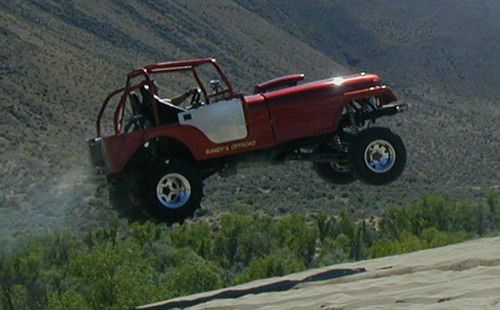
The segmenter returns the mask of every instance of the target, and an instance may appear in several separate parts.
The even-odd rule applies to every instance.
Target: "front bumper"
[[[106,166],[105,156],[104,151],[102,140],[100,137],[92,139],[89,139],[88,142],[89,157],[91,166],[95,174],[100,175],[108,175],[108,170]]]

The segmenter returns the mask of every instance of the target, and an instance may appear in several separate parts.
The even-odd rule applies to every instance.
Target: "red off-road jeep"
[[[256,85],[253,94],[243,95],[236,92],[214,58],[154,63],[127,74],[126,86],[111,93],[105,100],[99,112],[96,124],[97,138],[89,140],[91,162],[96,172],[107,176],[113,188],[120,187],[121,193],[151,215],[169,221],[181,220],[191,215],[201,205],[203,180],[215,173],[226,174],[233,171],[238,164],[251,161],[277,163],[287,160],[309,160],[321,178],[336,184],[344,184],[359,180],[372,185],[384,185],[397,179],[403,171],[406,163],[406,151],[402,140],[389,129],[371,126],[377,118],[395,114],[407,108],[402,104],[394,104],[396,97],[389,88],[382,84],[377,75],[362,73],[301,84],[304,74],[285,76]],[[109,118],[104,117],[109,101],[117,95],[119,100]],[[112,123],[113,132],[106,136],[101,130],[101,122],[107,119]],[[172,95],[175,86],[185,90],[179,95]]]

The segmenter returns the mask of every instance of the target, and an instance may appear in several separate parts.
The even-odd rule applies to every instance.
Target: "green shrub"
[[[471,238],[470,233],[465,232],[461,231],[451,232],[440,231],[436,228],[432,227],[434,228],[429,228],[423,231],[421,238],[427,242],[427,247],[431,248],[443,246],[447,245],[461,242]]]
[[[249,241],[251,233],[250,232],[254,227],[255,222],[253,216],[245,215],[226,214],[221,217],[219,230],[215,236],[214,253],[218,259],[221,266],[228,268],[232,266],[236,262],[247,260],[248,255],[242,245],[245,241]]]
[[[1,282],[0,290],[1,288],[0,300],[2,305],[1,309],[13,309],[17,308],[14,303],[17,299],[14,292],[14,286],[17,281],[17,277],[14,271],[13,261],[14,259],[12,255],[10,255],[6,252],[0,252],[0,284]]]
[[[321,267],[343,262],[348,261],[350,257],[350,248],[347,252],[346,250],[349,246],[350,241],[346,235],[341,235],[336,239],[326,237],[321,243],[320,251],[318,256],[316,259],[316,266]]]
[[[251,261],[249,266],[239,275],[233,280],[233,284],[238,284],[251,281],[257,279],[272,277],[277,276],[281,276],[306,269],[303,263],[287,253],[277,253],[275,254],[271,254],[267,256],[255,259]]]
[[[257,216],[230,214],[226,214],[221,217],[219,228],[214,237],[214,258],[222,268],[230,269],[238,265],[248,265],[253,256],[264,256],[274,249],[273,228],[274,230],[273,220],[267,216]]]
[[[278,242],[278,244],[286,246],[290,251],[290,253],[301,260],[303,264],[307,267],[311,266],[315,252],[316,244],[319,234],[317,228],[311,223],[307,221],[305,215],[289,215],[280,219],[276,225],[276,235]]]
[[[167,272],[164,277],[166,284],[166,288],[172,296],[188,295],[189,294],[217,289],[223,287],[223,276],[216,266],[212,263],[198,256],[193,256],[189,257],[185,257],[184,262]]]
[[[382,234],[392,239],[399,238],[401,233],[406,232],[419,236],[426,228],[435,228],[441,231],[463,231],[474,234],[481,235],[491,230],[497,229],[499,220],[495,215],[496,209],[494,199],[488,200],[488,207],[478,203],[474,204],[468,203],[460,203],[452,202],[446,199],[435,197],[425,197],[420,201],[412,205],[396,208],[394,207],[389,209],[383,218],[380,226]]]
[[[73,288],[82,295],[88,304],[93,308],[99,309],[106,308],[113,308],[120,309],[171,296],[170,292],[164,289],[164,283],[158,282],[156,273],[151,264],[146,258],[142,247],[131,238],[115,244],[109,243],[99,243],[91,251],[83,250],[73,256],[67,267],[66,281],[68,286]]]
[[[192,249],[200,256],[206,258],[210,258],[212,255],[213,242],[214,240],[212,230],[208,222],[202,222],[201,223],[191,224],[184,225],[177,227],[171,231],[169,235],[172,241],[173,246],[177,248],[188,247]]]
[[[332,234],[333,227],[334,221],[333,223],[332,217],[323,212],[319,212],[313,216],[317,226],[319,240],[322,241],[330,235]]]
[[[340,217],[338,225],[338,229],[339,233],[341,233],[347,236],[348,238],[353,239],[355,234],[355,224],[350,214],[345,210],[343,210],[340,215]]]
[[[138,243],[142,245],[149,245],[159,241],[159,240],[163,239],[167,231],[164,225],[158,225],[151,222],[147,222],[142,224],[136,223],[131,223],[127,225],[127,231],[131,238],[135,240]],[[118,227],[112,228],[115,232],[115,236],[117,231]]]
[[[494,228],[492,229],[500,229],[500,200],[499,202],[500,191],[493,191],[487,194],[487,204],[489,211],[491,214],[491,220],[493,223],[492,227]]]
[[[282,217],[273,217],[245,212],[241,214],[223,214],[218,221],[191,222],[171,229],[162,224],[112,221],[109,226],[95,230],[83,236],[66,232],[21,237],[10,243],[1,238],[0,269],[0,309],[86,309],[93,308],[120,309],[202,291],[211,290],[260,278],[284,275],[314,266],[323,266],[346,261],[404,253],[458,242],[488,233],[497,233],[500,226],[500,208],[498,204],[498,193],[493,193],[482,203],[458,203],[431,196],[409,206],[388,209],[376,226],[373,221],[355,220],[345,210],[337,217],[321,213],[310,216],[295,214]]]
[[[369,258],[373,258],[399,254],[411,252],[419,250],[437,247],[460,242],[470,238],[470,233],[460,231],[458,232],[447,232],[439,231],[437,228],[433,227],[424,230],[419,237],[408,232],[403,232],[398,240],[381,239],[374,242],[372,246],[366,250],[365,256]]]
[[[73,289],[71,289],[61,292],[50,292],[48,296],[48,300],[47,309],[52,310],[80,309],[92,309],[91,305],[87,302],[83,295]]]
[[[400,234],[400,239],[398,240],[383,239],[375,241],[372,246],[367,249],[365,255],[368,258],[374,258],[405,253],[419,250],[427,248],[425,241],[414,235],[406,231]]]

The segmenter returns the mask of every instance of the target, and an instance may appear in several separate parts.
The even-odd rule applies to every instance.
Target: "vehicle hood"
[[[264,94],[264,97],[269,98],[278,97],[318,90],[329,89],[341,93],[364,89],[380,85],[380,80],[379,76],[375,74],[360,73],[344,76],[340,76],[322,80],[306,83],[291,87],[273,91]]]
[[[372,74],[361,73],[359,74],[354,74],[345,76],[335,77],[330,79],[334,85],[344,87],[342,88],[352,90],[363,89],[380,85],[380,79],[378,75]]]

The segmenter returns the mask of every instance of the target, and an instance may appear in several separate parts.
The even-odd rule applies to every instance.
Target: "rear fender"
[[[140,148],[143,142],[143,131],[136,131],[134,132],[126,133],[102,138],[102,153],[104,160],[107,175],[112,175],[121,172],[125,166],[130,160],[135,152]]]
[[[171,157],[181,158],[190,161],[194,161],[195,159],[190,149],[182,142],[174,138],[165,136],[161,136],[149,140],[145,142],[139,150],[137,150],[133,157],[134,158],[138,157],[142,160],[152,160],[160,158]]]
[[[128,166],[136,165],[140,165],[143,161],[166,155],[178,156],[188,160],[195,160],[193,153],[189,147],[178,139],[164,135],[150,136],[146,135],[144,131],[138,131],[129,133],[113,136],[103,138],[103,154],[105,159],[106,171],[107,176],[119,173]]]

